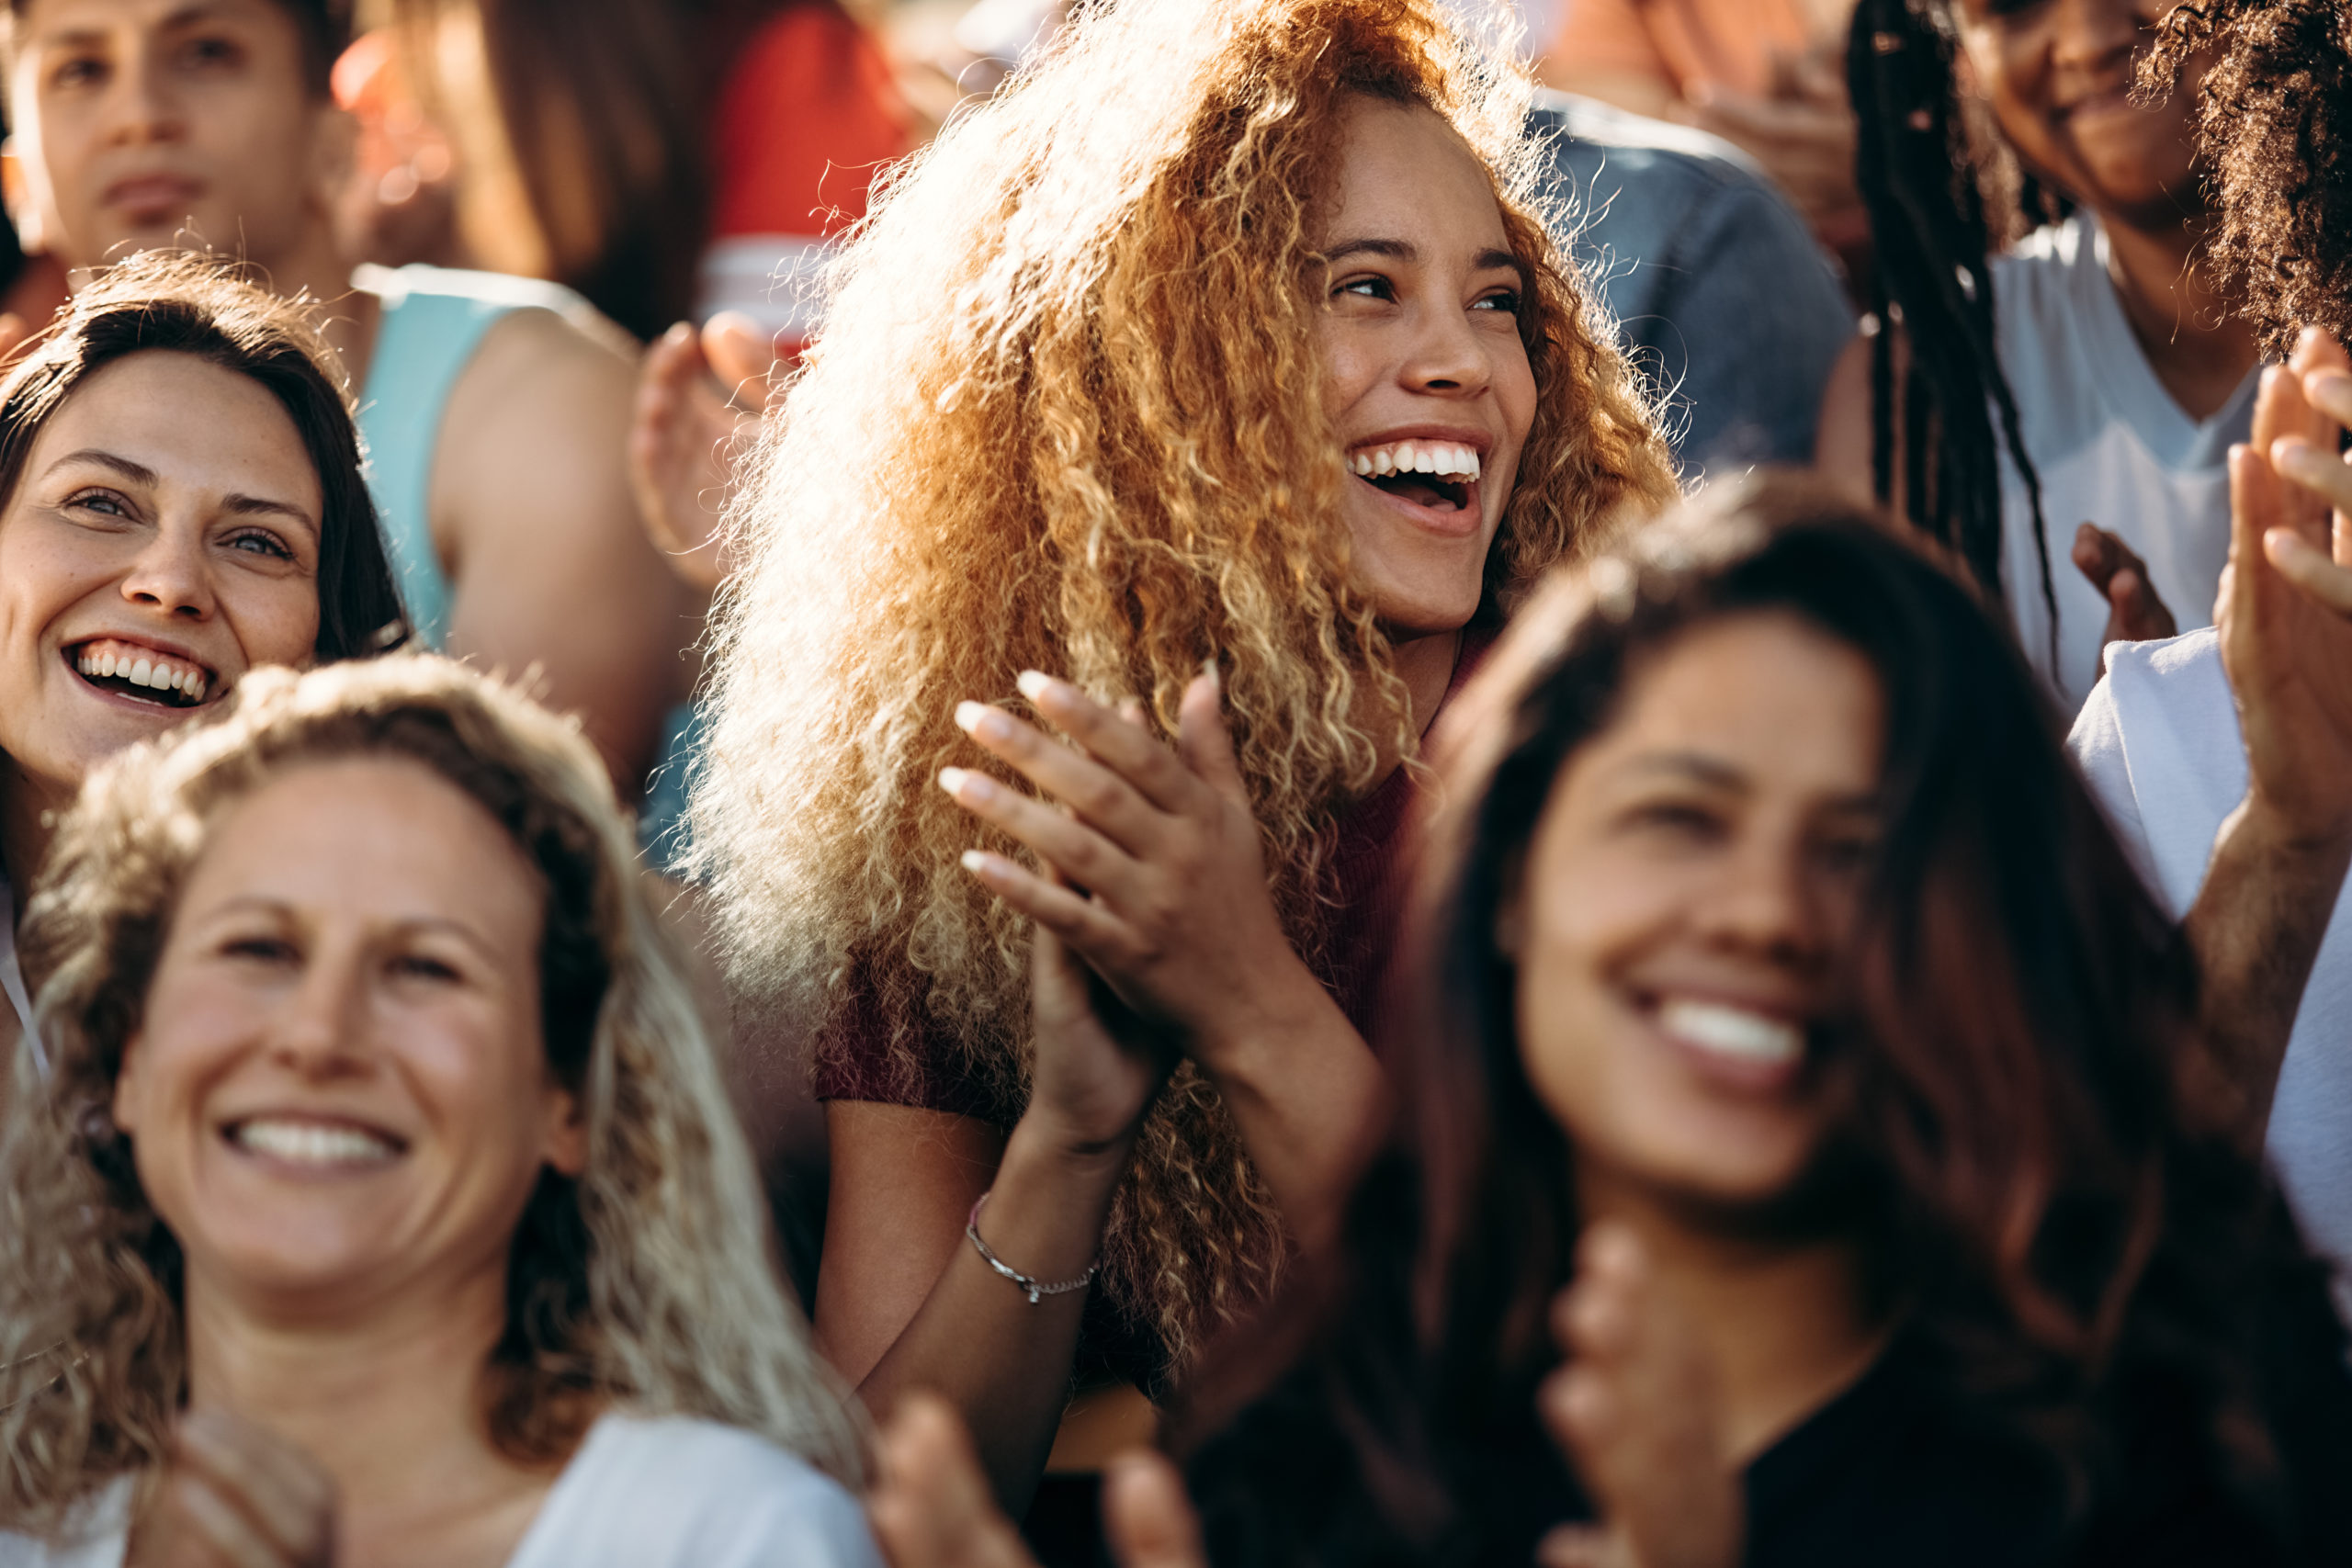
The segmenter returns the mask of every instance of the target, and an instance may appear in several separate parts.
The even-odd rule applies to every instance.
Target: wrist
[[[1124,1174],[1132,1156],[1139,1130],[1139,1121],[1110,1134],[1075,1125],[1050,1109],[1033,1100],[1008,1139],[1003,1165],[1035,1166],[1042,1172],[1109,1190]]]
[[[2225,822],[2222,836],[2226,839],[2242,839],[2251,846],[2300,859],[2352,853],[2352,810],[2316,807],[2285,801],[2250,783],[2245,799]]]
[[[1345,1028],[1345,1020],[1326,987],[1285,943],[1279,963],[1257,985],[1236,988],[1224,1007],[1194,1027],[1186,1053],[1225,1094],[1259,1086],[1268,1064],[1286,1042],[1295,1042],[1317,1032],[1320,1027],[1336,1020]]]

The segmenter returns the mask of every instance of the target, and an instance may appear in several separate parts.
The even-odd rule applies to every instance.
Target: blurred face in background
[[[15,118],[10,204],[21,233],[70,265],[94,265],[132,251],[198,242],[271,268],[326,235],[331,206],[349,161],[349,119],[307,82],[302,28],[276,0],[30,0],[14,27],[10,104]]]
[[[2150,27],[2172,7],[2173,0],[1954,0],[1969,68],[2007,140],[2030,169],[2100,211],[2156,229],[2203,209],[2193,151],[2192,110],[2201,71],[2192,71],[2165,103],[2151,110],[2130,101],[2136,57],[2151,41]]]
[[[1400,637],[1453,632],[1471,619],[1480,601],[1487,555],[1505,509],[1535,407],[1534,378],[1519,331],[1522,280],[1486,168],[1455,130],[1431,110],[1358,96],[1342,117],[1340,189],[1318,246],[1330,261],[1320,334],[1329,409],[1349,469],[1340,504],[1357,565],[1383,620]]]
[[[1770,1209],[1808,1173],[1826,1125],[1817,1043],[1838,1007],[1833,986],[1881,830],[1877,805],[1883,727],[1880,682],[1860,655],[1792,615],[1749,613],[1698,626],[1634,668],[1614,722],[1577,750],[1556,779],[1498,936],[1518,973],[1517,1026],[1529,1081],[1572,1144],[1578,1192],[1589,1212],[1623,1207],[1723,1216]]]

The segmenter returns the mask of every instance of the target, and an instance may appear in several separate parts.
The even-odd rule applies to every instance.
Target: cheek
[[[313,661],[320,619],[317,586],[312,580],[292,579],[277,581],[254,581],[222,594],[227,619],[249,664],[306,667]]]
[[[1380,381],[1380,359],[1377,342],[1363,329],[1341,321],[1326,311],[1317,335],[1323,366],[1325,401],[1329,418],[1343,423],[1348,412]]]

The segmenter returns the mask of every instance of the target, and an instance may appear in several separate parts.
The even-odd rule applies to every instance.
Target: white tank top
[[[2109,607],[2069,558],[2075,529],[2087,520],[2114,532],[2147,563],[2152,582],[2183,632],[2209,625],[2230,536],[2226,449],[2248,438],[2258,373],[2253,373],[2212,418],[2194,422],[2165,389],[2134,336],[2109,273],[2108,240],[2095,218],[2082,211],[2064,224],[2043,229],[1993,262],[1997,353],[2017,403],[2023,440],[2040,479],[2051,577],[2060,614],[2055,661],[2024,481],[2003,451],[2004,589],[2027,655],[2071,718],[2095,684]]]

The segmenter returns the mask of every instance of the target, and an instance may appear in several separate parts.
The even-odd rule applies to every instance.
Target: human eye
[[[66,498],[64,505],[67,510],[90,516],[127,520],[133,514],[128,500],[116,491],[103,487],[86,487],[74,491]]]
[[[178,51],[181,62],[188,68],[198,70],[233,68],[243,64],[246,57],[246,50],[239,39],[225,34],[198,34],[186,40]]]
[[[53,88],[73,88],[97,85],[103,82],[107,73],[107,62],[100,57],[88,51],[67,51],[54,60],[47,75],[47,83]]]
[[[457,965],[430,953],[420,951],[408,951],[395,954],[388,966],[396,977],[443,985],[458,983],[464,977]]]
[[[1619,816],[1620,829],[1635,836],[1682,844],[1698,845],[1718,841],[1727,836],[1730,828],[1724,813],[1713,806],[1687,796],[1650,796],[1630,803]]]
[[[300,961],[300,952],[292,942],[277,933],[261,931],[231,932],[220,941],[217,950],[221,957],[259,965],[275,966],[289,965]]]
[[[1363,275],[1346,279],[1336,285],[1332,291],[1334,298],[1348,297],[1392,302],[1396,298],[1395,287],[1391,280],[1379,275]]]
[[[1471,309],[1518,317],[1523,310],[1523,297],[1519,289],[1505,288],[1490,291],[1473,302]]]
[[[224,542],[230,550],[277,560],[291,562],[297,558],[294,551],[277,536],[266,530],[255,528],[243,530],[228,537]]]

